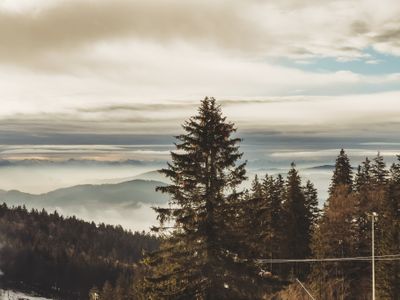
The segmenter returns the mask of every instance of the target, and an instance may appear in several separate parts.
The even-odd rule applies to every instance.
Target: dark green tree
[[[282,222],[283,210],[283,202],[285,195],[285,183],[283,177],[279,174],[272,182],[271,186],[270,195],[268,199],[269,215],[269,229],[271,237],[270,238],[270,258],[279,258],[281,255],[281,246],[283,238],[283,226]]]
[[[259,180],[257,175],[256,174],[252,182],[251,189],[252,197],[255,198],[261,199],[264,195],[263,194],[263,187]]]
[[[372,167],[371,162],[367,157],[358,168],[356,176],[354,189],[356,193],[356,214],[355,218],[357,219],[357,233],[356,231],[358,245],[356,247],[358,252],[357,255],[364,256],[370,255],[370,249],[371,221],[367,213],[378,210],[375,205],[377,196],[376,186],[372,182]]]
[[[127,231],[120,226],[115,226],[85,222],[74,217],[64,217],[58,214],[34,210],[29,211],[22,207],[9,208],[4,203],[0,208],[0,233],[2,244],[0,251],[0,268],[4,273],[1,277],[1,283],[11,283],[10,288],[20,289],[29,286],[33,292],[37,292],[55,299],[79,299],[88,293],[93,286],[103,286],[106,281],[114,283],[121,272],[129,274],[136,273],[136,267],[132,267],[143,258],[142,251],[153,251],[158,249],[159,241],[155,236],[143,233]]]
[[[371,167],[371,172],[373,184],[377,185],[381,185],[386,183],[388,178],[389,172],[386,168],[386,165],[384,161],[383,156],[381,156],[379,152],[378,152],[377,156],[373,159],[373,163]]]
[[[356,218],[357,229],[356,236],[357,244],[355,247],[357,256],[367,256],[371,255],[371,221],[370,212],[376,212],[381,213],[388,196],[388,172],[382,156],[378,153],[371,163],[369,159],[366,158],[356,175],[356,181],[354,190],[356,191]],[[359,273],[357,273],[358,280],[354,282],[358,286],[362,286],[369,291],[370,288],[369,276],[361,276],[358,274],[369,274],[371,271],[371,266],[367,264],[359,266]],[[379,243],[379,233],[380,221],[377,225],[377,243]]]
[[[341,185],[336,188],[334,192],[325,203],[323,211],[313,236],[312,248],[314,257],[319,258],[342,257],[350,257],[357,256],[357,223],[354,221],[357,215],[357,211],[356,207],[357,199],[353,193],[349,193],[346,185]],[[319,299],[341,299],[340,296],[350,300],[350,285],[354,286],[355,279],[359,275],[356,270],[355,266],[350,263],[343,264],[329,263],[314,264],[311,276],[311,281],[315,284]],[[332,286],[332,289],[336,291],[336,297],[331,297],[328,286]]]
[[[320,216],[320,210],[318,206],[318,195],[317,190],[314,185],[309,179],[303,189],[304,194],[305,198],[305,203],[307,210],[308,214],[307,219],[309,220],[309,224],[311,233],[314,232],[316,226]]]
[[[400,156],[398,156],[398,162],[393,164],[390,170],[390,178],[388,183],[387,192],[381,207],[377,223],[380,234],[379,242],[377,246],[379,255],[391,255],[400,253]],[[377,263],[377,276],[378,294],[381,299],[400,299],[400,261],[382,261]]]
[[[267,250],[266,257],[271,259],[282,258],[283,244],[285,240],[285,226],[282,219],[284,218],[283,202],[285,198],[285,182],[282,176],[279,174],[275,179],[271,177],[270,178],[266,177],[264,184],[265,189],[268,188],[268,194],[265,198],[268,211],[268,226],[261,229],[265,231],[267,239],[262,243]],[[271,264],[268,268],[270,272],[281,276],[284,275],[284,269],[280,266]]]
[[[251,230],[255,233],[253,243],[257,249],[256,254],[257,257],[268,258],[272,257],[272,251],[276,251],[273,247],[274,237],[274,219],[273,214],[275,193],[275,182],[273,177],[266,174],[261,184],[261,197],[258,197],[257,205],[253,207],[254,212],[253,216],[254,220],[254,225]],[[252,198],[257,200],[257,193],[253,191]],[[248,233],[251,235],[251,232]]]
[[[301,179],[293,162],[287,176],[285,191],[285,198],[283,203],[284,229],[283,235],[285,236],[284,247],[282,253],[286,258],[293,258],[300,259],[309,257],[311,253],[310,247],[311,237],[309,213],[307,208],[306,201],[301,183]],[[295,267],[291,269],[293,275],[304,278],[306,274],[306,270]]]
[[[362,162],[362,165],[359,165],[357,171],[355,178],[355,185],[354,189],[358,192],[362,192],[361,191],[363,188],[370,187],[372,178],[371,169],[371,161],[370,161],[367,156],[364,162]]]
[[[172,162],[161,172],[171,179],[172,184],[157,189],[171,195],[170,208],[157,208],[160,225],[157,229],[164,239],[160,250],[149,257],[148,264],[152,268],[151,273],[146,279],[148,284],[147,293],[148,299],[249,299],[255,297],[251,294],[255,289],[256,273],[248,263],[237,254],[242,245],[243,237],[237,227],[241,222],[243,207],[241,193],[236,192],[236,188],[245,178],[245,163],[236,164],[242,156],[238,148],[239,139],[232,136],[236,130],[234,124],[227,122],[215,100],[211,98],[207,98],[202,101],[197,115],[189,119],[183,126],[186,133],[178,136],[176,145],[177,151],[171,152]]]
[[[269,215],[268,217],[269,210],[266,201],[268,191],[265,190],[265,178],[261,183],[257,176],[256,174],[252,183],[250,192],[248,196],[247,203],[244,207],[243,219],[241,222],[243,226],[242,230],[246,239],[246,248],[243,254],[247,257],[252,259],[266,256],[265,245],[268,235]],[[269,175],[265,175],[268,179]]]
[[[336,160],[335,167],[331,183],[329,190],[329,194],[332,195],[337,186],[342,185],[346,185],[349,189],[349,193],[351,190],[353,182],[352,175],[353,174],[351,164],[350,166],[350,161],[347,155],[344,150],[345,149],[341,149],[340,153],[337,158]]]

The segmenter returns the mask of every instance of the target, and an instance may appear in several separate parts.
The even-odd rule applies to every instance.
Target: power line
[[[372,260],[372,256],[365,256],[363,257],[352,257],[330,258],[325,258],[317,259],[319,258],[305,259],[258,259],[255,261],[259,263],[272,264],[295,263],[302,263],[325,262],[331,262],[354,261],[370,261]],[[390,255],[387,255],[375,256],[375,260],[380,261],[396,261],[400,260],[400,254],[394,254]]]
[[[300,285],[306,292],[311,298],[312,300],[316,300],[315,299],[312,295],[306,288],[301,281],[297,278],[296,279],[296,280]]]

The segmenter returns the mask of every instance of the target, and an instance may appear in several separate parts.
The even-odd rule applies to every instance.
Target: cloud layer
[[[245,132],[274,132],[278,134],[311,134],[331,136],[349,135],[379,135],[392,136],[400,126],[398,102],[400,87],[400,75],[391,71],[373,75],[352,70],[345,62],[356,60],[371,68],[381,64],[382,60],[398,60],[400,53],[399,35],[400,21],[400,7],[395,0],[374,1],[370,0],[336,1],[226,1],[204,1],[152,0],[148,1],[68,0],[13,1],[0,1],[0,142],[8,144],[35,143],[43,144],[59,143],[124,143],[131,138],[151,134],[169,136],[180,131],[179,124],[194,112],[199,100],[207,95],[218,97],[228,115]],[[335,66],[334,71],[322,67],[317,61],[322,58],[331,58]],[[312,66],[306,70],[300,67],[306,64]]]
[[[171,42],[177,39],[200,42],[211,42],[223,47],[244,48],[254,40],[256,24],[252,24],[251,19],[242,19],[239,8],[243,5],[235,4],[231,6],[224,2],[216,2],[206,1],[202,2],[169,0],[170,1],[125,1],[121,0],[111,1],[58,1],[54,4],[21,12],[3,10],[0,14],[0,36],[3,42],[1,47],[0,58],[18,63],[40,59],[43,55],[46,59],[60,52],[67,52],[99,42],[132,38],[160,43]]]
[[[287,55],[302,58],[317,56],[331,56],[343,60],[366,57],[362,50],[367,47],[372,47],[379,51],[400,55],[399,30],[400,22],[398,17],[400,8],[396,0],[385,0],[378,4],[371,0],[335,1],[225,1],[180,1],[176,0],[126,1],[121,0],[111,1],[104,0],[60,1],[40,1],[35,5],[31,5],[10,6],[9,1],[3,1],[3,8],[0,12],[0,35],[2,42],[0,49],[0,60],[17,63],[38,63],[72,51],[98,43],[131,39],[161,44],[178,42],[193,43],[201,47],[209,45],[224,49],[255,53],[261,56],[269,55],[278,56]]]

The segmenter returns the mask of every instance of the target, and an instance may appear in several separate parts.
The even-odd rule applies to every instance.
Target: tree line
[[[378,299],[400,299],[400,261],[388,255],[400,254],[400,158],[388,169],[380,153],[371,160],[367,158],[354,170],[345,151],[341,150],[337,158],[329,190],[329,196],[322,208],[318,204],[318,195],[313,183],[302,179],[294,162],[286,175],[254,177],[250,190],[242,189],[243,182],[247,180],[246,165],[239,147],[241,139],[236,136],[236,127],[223,115],[220,107],[213,98],[204,98],[197,113],[183,124],[184,133],[176,137],[176,150],[171,153],[171,162],[160,172],[170,179],[170,184],[157,188],[170,196],[169,206],[156,208],[159,224],[151,229],[157,237],[147,234],[126,232],[122,228],[79,221],[74,218],[64,218],[58,215],[18,208],[10,209],[3,205],[0,210],[0,233],[4,235],[0,266],[8,278],[72,292],[74,296],[63,294],[64,299],[81,297],[100,300],[163,299],[204,299],[208,300],[239,299],[310,299],[295,279],[300,280],[317,299],[369,299],[371,295],[371,261],[344,261],[292,262],[286,260],[316,259],[354,257],[367,257],[371,255],[371,213],[376,211],[376,254],[389,258],[376,263],[376,271]]]
[[[371,255],[371,220],[368,214],[374,212],[380,216],[376,223],[376,255],[400,254],[400,158],[388,171],[380,153],[371,162],[368,158],[354,171],[343,148],[337,157],[327,199],[323,207],[319,209],[317,191],[312,182],[302,180],[293,162],[286,177],[266,175],[262,178],[254,177],[250,190],[240,190],[241,183],[247,179],[245,165],[239,147],[240,139],[235,136],[236,129],[233,123],[227,121],[215,99],[207,98],[202,101],[197,114],[183,124],[184,133],[176,137],[176,150],[171,153],[171,161],[166,168],[159,171],[170,179],[171,185],[157,188],[171,196],[169,207],[156,208],[160,225],[153,228],[160,238],[160,249],[146,255],[141,264],[141,276],[130,282],[130,294],[117,295],[122,285],[111,286],[108,282],[99,293],[100,299],[109,300],[134,299],[310,299],[295,279],[301,280],[312,292],[317,299],[369,299],[371,295],[371,261],[363,261],[271,264],[276,259],[290,259],[362,257]],[[387,260],[377,262],[377,290],[379,299],[400,299],[400,261]]]
[[[85,222],[74,217],[65,218],[56,212],[50,213],[44,210],[40,211],[34,209],[29,211],[24,207],[9,207],[4,203],[0,207],[0,266],[1,274],[0,287],[7,288],[16,288],[20,290],[33,291],[60,299],[87,299],[90,288],[95,285],[101,286],[108,280],[113,283],[119,281],[128,276],[133,278],[137,272],[135,265],[143,256],[143,250],[152,251],[158,248],[159,241],[155,236],[141,232],[133,232],[124,230],[121,226],[115,226]]]
[[[171,162],[161,172],[170,179],[171,185],[157,188],[161,192],[169,194],[171,198],[169,208],[156,208],[160,224],[152,229],[158,233],[161,241],[159,250],[147,255],[142,261],[142,276],[131,283],[133,292],[125,298],[113,297],[113,286],[107,286],[107,296],[100,291],[100,299],[254,299],[309,299],[305,292],[294,280],[299,278],[318,299],[369,299],[371,287],[371,261],[363,261],[271,264],[267,259],[282,259],[333,258],[371,256],[371,220],[367,213],[377,212],[379,216],[376,228],[376,255],[400,254],[400,158],[388,171],[380,154],[371,161],[367,158],[354,172],[346,153],[342,149],[337,158],[329,191],[329,196],[321,210],[318,206],[317,190],[310,181],[303,182],[293,162],[286,178],[267,175],[263,178],[254,178],[250,191],[240,189],[241,183],[247,179],[245,165],[239,147],[240,139],[235,136],[236,127],[224,117],[220,107],[213,98],[207,98],[202,101],[197,114],[183,124],[184,133],[176,137],[176,151],[171,152]],[[377,261],[377,290],[379,299],[400,299],[400,262],[393,260]]]

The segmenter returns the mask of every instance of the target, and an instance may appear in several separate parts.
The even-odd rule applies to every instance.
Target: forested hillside
[[[168,184],[159,186],[157,190],[170,196],[170,206],[157,208],[159,225],[152,228],[157,238],[141,233],[128,232],[119,227],[94,224],[37,211],[30,212],[20,207],[11,209],[4,205],[0,209],[0,228],[2,246],[0,266],[9,284],[21,282],[29,287],[59,294],[68,299],[124,300],[139,299],[185,299],[230,300],[251,299],[296,300],[309,299],[309,292],[316,299],[333,300],[346,299],[357,300],[370,299],[372,295],[372,233],[374,233],[376,262],[375,274],[377,299],[389,300],[400,299],[400,157],[388,168],[379,152],[371,161],[368,157],[357,167],[352,166],[350,159],[342,148],[335,162],[328,196],[323,207],[319,207],[317,191],[312,182],[302,178],[294,162],[285,176],[264,174],[253,178],[250,190],[241,190],[241,184],[248,179],[234,124],[227,121],[214,98],[206,98],[202,102],[197,114],[183,124],[184,134],[177,136],[176,151],[171,152],[171,162],[160,172],[168,178]],[[142,258],[142,249],[148,250]],[[372,232],[372,217],[375,226]]]
[[[36,291],[46,295],[55,295],[64,299],[87,299],[90,288],[95,285],[102,286],[106,280],[114,282],[123,274],[131,277],[136,273],[135,263],[142,258],[143,251],[151,251],[157,249],[159,243],[156,237],[143,233],[126,231],[121,227],[116,227],[102,224],[98,225],[82,221],[75,218],[64,218],[55,212],[50,214],[45,211],[27,210],[23,207],[10,208],[3,204],[0,208],[0,239],[1,243],[0,258],[0,268],[3,274],[1,282],[3,286]]]
[[[185,133],[177,137],[176,151],[172,153],[172,162],[161,172],[171,180],[171,184],[158,188],[161,192],[169,194],[172,200],[170,208],[158,208],[160,225],[153,229],[162,236],[160,249],[147,256],[142,262],[144,275],[131,283],[131,292],[123,297],[117,296],[120,285],[112,287],[108,282],[100,293],[101,299],[272,299],[310,299],[304,287],[317,299],[371,299],[371,280],[371,215],[379,215],[375,218],[376,292],[378,299],[400,299],[400,157],[388,170],[380,153],[371,161],[367,157],[354,175],[350,160],[344,150],[340,151],[334,167],[328,198],[322,210],[318,206],[317,192],[312,182],[303,180],[293,162],[286,178],[266,175],[262,179],[254,178],[251,191],[240,191],[239,186],[246,178],[246,170],[238,144],[241,140],[234,136],[236,129],[232,123],[227,122],[215,100],[207,98],[201,103],[198,113],[182,125]]]
[[[75,206],[79,204],[84,205],[91,209],[97,209],[105,205],[120,206],[127,208],[137,208],[144,204],[162,204],[167,202],[168,198],[154,192],[156,187],[165,184],[159,181],[135,179],[128,181],[112,184],[90,185],[79,185],[65,188],[61,188],[53,191],[42,194],[31,194],[18,191],[17,190],[5,191],[0,190],[0,199],[9,205],[15,205],[13,206],[28,204],[34,208],[43,207],[64,207]]]

